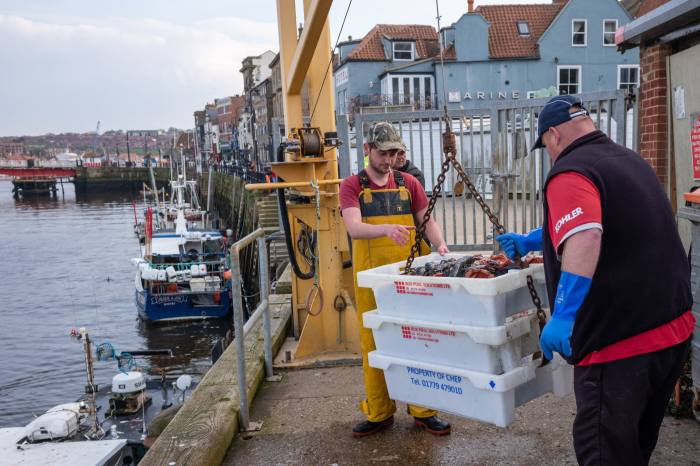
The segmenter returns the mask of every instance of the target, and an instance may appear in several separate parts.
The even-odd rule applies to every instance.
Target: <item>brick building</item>
[[[0,157],[6,157],[12,155],[21,155],[25,154],[25,147],[23,143],[15,142],[0,142]]]
[[[640,118],[639,123],[639,150],[642,157],[648,161],[665,187],[674,207],[682,207],[685,201],[683,195],[695,186],[700,186],[700,87],[697,76],[700,65],[700,0],[645,0],[640,6],[638,18],[616,32],[616,42],[621,50],[639,49],[641,81],[639,97]],[[690,222],[682,221],[677,226],[686,246],[690,244]]]
[[[230,144],[233,132],[233,128],[237,127],[241,110],[245,105],[245,96],[240,95],[233,96],[215,99],[215,103],[219,136],[220,143],[224,145]]]

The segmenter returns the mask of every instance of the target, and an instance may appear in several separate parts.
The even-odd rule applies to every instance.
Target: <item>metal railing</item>
[[[550,159],[544,150],[529,151],[535,140],[538,114],[549,98],[474,102],[470,108],[448,110],[452,129],[456,136],[457,158],[492,210],[499,218],[508,231],[526,231],[541,224],[543,216],[541,197],[545,180],[550,167]],[[394,125],[408,148],[408,157],[425,175],[427,193],[431,192],[443,161],[442,133],[444,129],[444,112],[440,110],[426,110],[354,115],[355,128],[354,161],[349,147],[341,147],[339,162],[343,176],[361,170],[364,166],[363,140],[373,123],[387,121]],[[494,246],[494,233],[490,223],[470,194],[454,195],[459,179],[451,168],[447,175],[433,214],[441,228],[448,246],[455,250],[487,250]],[[636,109],[630,106],[623,91],[613,90],[579,94],[596,126],[614,141],[635,148],[635,131]],[[348,118],[339,119],[339,134],[350,136]]]
[[[383,107],[406,106],[415,110],[423,110],[438,109],[438,103],[437,96],[429,94],[411,93],[407,94],[401,93],[393,94],[376,94],[358,95],[347,99],[346,106],[347,112],[351,114],[355,113],[359,113],[361,108],[368,107]]]
[[[266,378],[273,377],[272,354],[271,327],[269,305],[269,294],[270,284],[269,279],[267,249],[264,230],[259,228],[232,245],[230,249],[232,279],[232,294],[234,325],[234,340],[236,345],[237,357],[236,366],[239,391],[240,418],[241,430],[247,430],[250,422],[246,373],[245,350],[245,337],[262,315],[263,322],[264,356]],[[244,324],[244,315],[240,260],[239,252],[257,241],[258,256],[258,270],[260,285],[260,301],[254,312]]]
[[[222,163],[214,166],[215,171],[229,174],[237,177],[248,183],[256,183],[265,182],[266,173],[263,171],[250,169],[249,167],[242,164],[237,164],[229,162],[222,162]]]

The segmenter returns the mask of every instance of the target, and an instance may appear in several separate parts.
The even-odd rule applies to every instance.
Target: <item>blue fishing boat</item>
[[[227,266],[227,249],[226,238],[216,230],[200,227],[199,218],[192,220],[187,217],[187,204],[178,201],[173,228],[153,229],[153,212],[148,210],[145,221],[145,239],[141,247],[143,257],[132,260],[136,267],[135,284],[135,300],[139,315],[145,321],[166,321],[203,319],[223,317],[229,313],[231,304],[230,271]],[[182,193],[187,187],[186,181],[180,179],[174,183],[176,200],[183,201]]]
[[[149,321],[184,320],[224,317],[230,312],[230,280],[225,279],[228,275],[226,267],[224,237],[216,231],[190,231],[186,236],[178,235],[172,230],[162,230],[152,236],[153,249],[149,260],[147,256],[137,262],[137,271],[135,279],[135,299],[140,318]]]

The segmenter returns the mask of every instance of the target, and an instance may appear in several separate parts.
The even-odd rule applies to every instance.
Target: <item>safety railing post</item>
[[[234,339],[236,344],[237,358],[236,362],[237,380],[239,391],[239,401],[241,430],[247,430],[249,425],[249,412],[247,392],[247,385],[245,367],[245,339],[244,328],[243,305],[241,286],[241,273],[238,242],[231,247],[231,283],[234,319]]]
[[[265,236],[257,237],[259,259],[258,263],[260,282],[260,301],[264,306],[262,311],[263,325],[264,349],[264,354],[266,375],[267,379],[273,376],[272,357],[271,328],[269,298],[269,290],[270,286],[268,260],[266,241]]]

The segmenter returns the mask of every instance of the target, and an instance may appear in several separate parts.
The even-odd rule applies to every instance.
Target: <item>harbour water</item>
[[[58,191],[58,198],[13,199],[9,180],[0,181],[0,307],[0,427],[24,425],[53,405],[76,400],[85,388],[84,356],[81,343],[69,336],[72,328],[86,327],[95,343],[111,342],[118,351],[141,349],[172,349],[174,358],[155,357],[141,361],[155,371],[165,369],[169,375],[202,375],[211,364],[210,353],[213,342],[231,327],[230,319],[162,325],[146,324],[138,320],[134,299],[134,270],[129,259],[139,256],[138,243],[132,228],[134,216],[131,196],[127,193],[107,193],[76,196],[72,185],[65,185],[65,197]],[[109,384],[116,371],[116,362],[96,362],[96,382],[101,385]],[[137,195],[137,209],[141,209]]]

